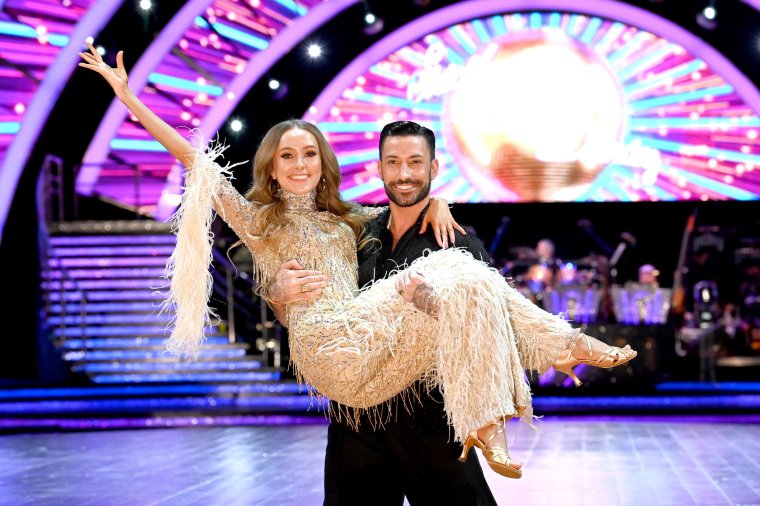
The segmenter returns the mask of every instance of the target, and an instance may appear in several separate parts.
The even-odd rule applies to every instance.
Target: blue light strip
[[[700,69],[704,66],[704,62],[697,60],[692,61],[670,69],[666,72],[657,74],[656,76],[650,79],[646,79],[640,82],[634,82],[625,86],[624,89],[626,96],[646,91],[664,84],[670,79],[674,80],[685,75],[688,75]]]
[[[425,103],[415,102],[407,99],[365,92],[352,95],[354,99],[376,104],[389,105],[403,108],[411,110],[425,111],[440,115],[442,108],[441,104],[437,103]],[[372,131],[375,131],[377,127],[375,126]]]
[[[104,363],[88,363],[76,370],[88,372],[89,373],[109,373],[114,372],[125,373],[142,372],[149,373],[152,371],[178,371],[182,372],[203,371],[213,371],[217,372],[228,371],[248,371],[261,369],[261,362],[249,360],[235,360],[237,361],[221,362],[217,361],[213,362],[201,361],[175,362],[138,362]]]
[[[551,28],[557,29],[560,27],[562,18],[561,14],[557,12],[552,12],[549,16],[547,23],[547,26]]]
[[[68,351],[63,353],[63,359],[67,361],[82,361],[86,359],[91,361],[104,360],[129,360],[138,359],[143,360],[172,359],[176,358],[171,353],[165,350],[146,350],[139,349],[135,350],[106,350]],[[238,358],[246,355],[246,350],[242,348],[222,348],[218,349],[210,348],[201,348],[199,352],[199,357],[204,358]]]
[[[625,27],[626,26],[619,22],[614,22],[607,30],[603,38],[595,46],[601,50],[604,50],[609,47],[612,42],[624,31]]]
[[[756,165],[760,165],[760,155],[746,154],[739,152],[714,148],[709,148],[698,152],[697,156],[707,158],[722,158],[726,160],[744,163],[751,163]],[[643,145],[683,155],[690,152],[691,146],[677,142],[655,139],[641,135],[636,137]]]
[[[618,72],[618,79],[623,82],[627,81],[631,78],[636,76],[637,73],[642,72],[646,68],[655,65],[663,60],[675,50],[675,46],[671,44],[666,44],[665,46],[644,57],[639,59],[634,63],[625,67]]]
[[[498,36],[506,35],[509,32],[505,24],[503,16],[497,15],[490,18],[491,23],[493,27],[495,34]]]
[[[351,165],[362,163],[378,159],[378,151],[376,147],[371,149],[362,151],[354,152],[348,155],[344,155],[338,158],[338,162],[340,167],[344,168]]]
[[[159,382],[166,383],[206,381],[211,382],[236,381],[271,381],[279,379],[281,373],[277,372],[243,372],[237,373],[232,372],[228,373],[211,373],[207,374],[199,373],[141,374],[127,374],[99,375],[91,377],[96,384],[131,383],[140,383]]]
[[[15,399],[43,399],[81,397],[126,396],[149,395],[215,395],[273,393],[298,393],[305,389],[294,382],[278,382],[274,383],[232,384],[156,385],[99,386],[80,387],[11,389],[0,390],[0,400]]]
[[[140,347],[154,347],[164,349],[167,338],[153,338],[142,337],[140,338],[103,338],[83,340],[79,339],[68,339],[61,345],[65,349],[84,349],[82,348],[95,349],[131,348]],[[207,337],[205,345],[228,345],[229,341],[227,337]]]
[[[472,21],[472,26],[480,41],[484,44],[489,42],[493,39],[489,34],[484,23],[480,19]]]
[[[0,21],[0,34],[34,39],[38,39],[39,35],[35,29],[25,24],[5,21]],[[69,39],[67,36],[59,34],[48,33],[46,34],[47,40],[50,44],[59,47],[67,46]]]
[[[325,133],[352,133],[375,132],[378,127],[377,122],[320,122],[318,125],[319,129]]]
[[[168,152],[165,147],[155,140],[129,139],[123,139],[115,138],[110,141],[110,147],[115,150],[134,151],[166,152]]]
[[[760,127],[760,117],[755,116],[741,121],[741,124],[731,122],[730,118],[722,117],[707,117],[703,116],[696,119],[691,119],[687,117],[666,117],[660,118],[654,117],[648,118],[644,117],[638,118],[632,118],[627,121],[631,130],[642,129],[658,129],[662,127],[675,128],[687,128],[691,127],[700,128],[716,128],[727,127],[731,128],[742,127]]]
[[[475,53],[477,49],[477,47],[463,28],[462,25],[457,25],[448,31],[455,38],[462,48],[466,51],[469,56]]]
[[[358,185],[356,185],[348,189],[341,192],[341,195],[344,200],[352,200],[360,196],[370,192],[379,190],[383,188],[382,181],[378,178],[365,183]]]
[[[21,127],[20,122],[0,122],[0,134],[15,134],[19,132]]]
[[[593,17],[590,21],[583,33],[579,39],[583,44],[591,45],[598,32],[598,31],[601,26],[602,22],[601,18]]]
[[[655,98],[636,101],[630,101],[629,106],[635,111],[640,111],[654,108],[659,106],[680,103],[703,98],[707,96],[718,96],[734,92],[732,85],[725,85],[718,86],[677,94],[673,94]]]
[[[301,16],[305,16],[308,12],[308,9],[292,0],[275,0],[276,2],[292,11]]]
[[[163,85],[178,89],[201,93],[206,93],[213,96],[220,96],[224,91],[222,87],[209,84],[200,84],[194,81],[173,76],[171,76],[155,72],[151,72],[147,78],[150,83]]]
[[[269,42],[266,40],[255,36],[249,33],[242,31],[219,22],[211,24],[218,33],[226,38],[236,41],[253,48],[257,50],[266,50],[269,46]]]
[[[664,382],[656,385],[656,390],[661,391],[691,391],[702,392],[711,391],[756,392],[760,392],[760,382],[727,382],[717,383],[695,382]]]

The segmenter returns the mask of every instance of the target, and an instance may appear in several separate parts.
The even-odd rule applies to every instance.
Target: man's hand
[[[321,294],[327,282],[327,277],[319,271],[305,270],[295,259],[291,259],[281,265],[269,285],[266,296],[273,304],[287,304],[299,301],[307,300]]]
[[[439,312],[439,302],[433,288],[432,284],[425,278],[423,274],[412,269],[408,269],[400,273],[396,281],[396,290],[405,302],[414,304],[416,308],[431,316],[437,316]]]

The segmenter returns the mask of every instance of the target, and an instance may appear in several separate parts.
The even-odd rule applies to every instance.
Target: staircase
[[[248,344],[230,339],[223,319],[206,332],[207,338],[196,361],[175,356],[164,350],[171,314],[159,313],[160,304],[166,292],[167,280],[163,278],[165,265],[174,248],[175,238],[166,225],[150,222],[147,228],[139,223],[95,223],[70,225],[47,238],[47,256],[42,271],[42,290],[45,307],[43,312],[53,347],[68,367],[72,386],[9,390],[0,395],[0,429],[13,422],[49,424],[51,419],[78,417],[128,416],[133,424],[135,417],[155,421],[168,413],[185,417],[232,415],[259,413],[303,413],[312,403],[292,379],[285,378],[279,368],[267,366],[267,358]]]

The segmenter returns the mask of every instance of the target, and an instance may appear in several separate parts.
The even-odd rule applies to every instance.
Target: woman
[[[518,416],[532,421],[531,397],[523,368],[545,370],[564,353],[560,366],[571,375],[573,365],[583,362],[606,367],[622,364],[636,356],[630,348],[602,350],[600,342],[585,339],[588,359],[573,351],[579,332],[562,319],[538,309],[508,285],[498,272],[459,250],[438,250],[412,264],[436,289],[435,308],[426,313],[405,302],[396,289],[397,275],[379,281],[358,295],[356,246],[363,247],[362,232],[369,213],[339,199],[340,172],[335,155],[317,127],[297,119],[276,125],[264,137],[254,159],[254,185],[246,199],[236,192],[214,160],[223,149],[196,152],[180,134],[150,111],[129,89],[121,51],[117,56],[117,69],[111,69],[88,43],[91,53],[80,53],[83,67],[99,72],[146,129],[190,170],[180,212],[177,247],[169,265],[173,274],[170,304],[177,303],[179,316],[169,344],[177,351],[194,351],[209,320],[206,302],[209,290],[198,290],[198,273],[206,272],[210,249],[208,233],[212,205],[253,253],[258,283],[265,286],[285,259],[296,258],[304,268],[323,271],[330,279],[319,298],[287,305],[292,357],[298,377],[329,398],[359,410],[368,409],[392,398],[421,377],[443,389],[446,410],[458,441],[463,441],[465,453],[474,444],[482,449],[492,468],[504,476],[521,477],[520,465],[509,459],[502,441],[492,441],[502,430],[504,417]],[[480,431],[495,426],[498,430]]]

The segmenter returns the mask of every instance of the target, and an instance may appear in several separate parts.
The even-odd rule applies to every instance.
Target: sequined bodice
[[[327,303],[355,296],[358,281],[356,247],[356,241],[353,231],[341,218],[329,212],[318,210],[316,203],[316,190],[304,195],[297,195],[281,190],[277,196],[286,202],[287,209],[285,216],[289,222],[284,231],[273,237],[257,237],[254,231],[261,228],[257,222],[256,208],[225,180],[219,195],[219,201],[215,207],[220,215],[231,227],[253,254],[256,279],[260,283],[267,283],[286,260],[295,259],[306,269],[318,270],[327,275],[328,281],[321,297],[305,306],[320,302]]]

